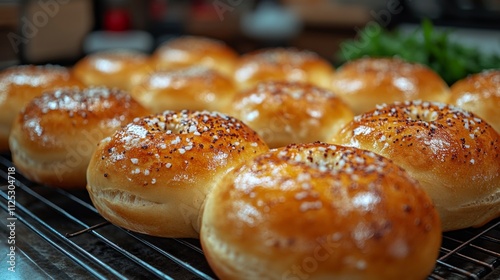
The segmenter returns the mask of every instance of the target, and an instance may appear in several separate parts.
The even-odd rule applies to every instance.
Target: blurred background
[[[23,63],[56,63],[70,65],[88,53],[98,50],[115,47],[130,48],[151,52],[160,44],[173,37],[186,34],[206,36],[222,40],[241,53],[263,47],[280,46],[290,46],[314,51],[338,65],[351,54],[369,43],[360,39],[373,37],[382,30],[398,30],[403,34],[410,34],[420,27],[422,19],[430,19],[436,30],[451,28],[453,32],[449,39],[487,54],[500,53],[500,0],[423,0],[417,1],[395,0],[310,0],[255,1],[231,0],[198,0],[186,1],[164,0],[111,0],[103,1],[81,0],[21,0],[15,1],[0,1],[0,67]],[[351,39],[359,40],[353,49],[346,45],[342,51],[343,43]]]

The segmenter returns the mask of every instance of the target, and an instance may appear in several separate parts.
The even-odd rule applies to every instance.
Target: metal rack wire
[[[198,240],[157,238],[130,232],[108,223],[100,216],[92,205],[85,191],[67,191],[40,186],[32,183],[17,173],[15,177],[16,181],[15,197],[16,234],[16,247],[19,273],[29,275],[41,275],[49,277],[57,275],[57,279],[86,279],[90,278],[105,279],[216,279],[205,259]],[[428,279],[500,279],[500,220],[496,220],[479,229],[469,229],[445,234],[439,259],[434,270]],[[8,217],[7,194],[7,184],[1,183],[0,188],[1,211],[0,216],[1,223],[6,223]],[[8,167],[13,166],[8,156],[4,155],[0,157],[0,177],[6,180]],[[0,236],[7,238],[8,233],[6,224],[0,231]],[[0,267],[6,265],[4,261]]]

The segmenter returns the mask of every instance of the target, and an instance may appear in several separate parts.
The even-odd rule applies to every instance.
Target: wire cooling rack
[[[8,155],[1,155],[0,160],[0,176],[4,179],[0,184],[0,200],[2,200],[0,214],[2,243],[13,235],[8,226],[12,220],[15,224],[14,238],[15,242],[16,279],[32,279],[37,276],[49,279],[87,279],[91,278],[104,279],[216,279],[203,254],[199,241],[194,239],[181,239],[157,238],[131,232],[115,226],[105,221],[92,205],[86,191],[68,191],[40,186],[29,181],[16,172],[15,177],[15,206],[8,204],[9,168],[13,166]],[[481,228],[456,231],[444,234],[440,255],[435,268],[429,279],[500,279],[500,221],[498,218]],[[9,267],[9,256],[2,253],[2,275]],[[15,216],[9,216],[9,211],[15,210]]]

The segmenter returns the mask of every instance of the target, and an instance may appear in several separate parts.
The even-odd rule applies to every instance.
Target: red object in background
[[[213,6],[212,1],[200,0],[193,0],[191,4],[191,15],[194,19],[199,20],[214,20],[218,19],[218,16],[216,11]]]
[[[165,18],[167,14],[167,1],[165,0],[151,0],[149,4],[149,15],[151,19],[158,21],[163,21]]]
[[[105,13],[104,24],[104,29],[108,31],[124,31],[130,29],[131,25],[131,21],[130,16],[127,10],[123,9],[110,9]]]

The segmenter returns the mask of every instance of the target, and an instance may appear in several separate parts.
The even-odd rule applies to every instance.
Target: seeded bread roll
[[[203,66],[215,70],[228,77],[232,76],[235,64],[238,58],[238,54],[233,49],[223,42],[218,40],[199,36],[181,36],[170,40],[157,48],[153,54],[152,58],[156,68],[163,70],[182,68],[193,66]]]
[[[370,152],[352,148],[320,143],[312,143],[279,148],[258,156],[236,168],[225,176],[209,195],[204,208],[201,232],[201,243],[209,264],[220,279],[423,279],[431,273],[437,259],[441,241],[441,229],[438,215],[425,191],[402,169],[387,159]]]
[[[32,181],[51,186],[63,188],[86,188],[86,171],[91,156],[100,140],[110,135],[117,129],[131,121],[136,117],[148,115],[148,111],[126,93],[122,91],[101,87],[82,89],[68,88],[53,90],[33,99],[17,117],[14,123],[9,140],[13,163],[23,175]]]
[[[450,96],[449,88],[442,78],[432,70],[426,66],[420,64],[410,63],[397,58],[364,58],[345,63],[333,76],[330,89],[340,96],[352,109],[356,115],[375,109],[375,105],[385,103],[391,103],[397,101],[423,100],[439,102],[447,102]]]
[[[82,83],[73,77],[68,69],[64,67],[52,65],[35,66],[33,65],[23,65],[21,66],[14,66],[0,72],[0,151],[8,151],[9,147],[8,140],[12,124],[18,113],[35,97],[41,95],[46,91],[62,87],[83,87]]]
[[[357,117],[350,123],[333,139],[333,143],[369,150],[391,159],[403,168],[423,186],[433,200],[442,220],[443,230],[448,231],[474,226],[479,227],[500,215],[500,135],[483,120],[471,113],[454,106],[437,103],[415,101],[407,102],[379,106],[375,109]]]
[[[344,125],[352,120],[354,116],[350,108],[338,97],[332,91],[303,83],[279,81],[262,82],[253,88],[235,96],[230,107],[231,115],[241,120],[258,132],[271,148],[281,147],[294,143],[305,143],[317,141],[329,141]]]
[[[313,52],[304,50],[299,50],[291,48],[271,48],[269,49],[263,49],[251,52],[246,54],[241,57],[235,67],[233,78],[240,90],[248,89],[263,81],[287,81],[309,83],[316,86],[326,88],[330,87],[332,75],[334,71],[333,67],[329,62]]]
[[[83,82],[87,86],[105,86],[111,88],[115,87],[123,90],[130,91],[132,87],[139,83],[144,76],[156,70],[151,62],[148,55],[137,51],[129,50],[107,50],[93,53],[88,55],[76,63],[73,69],[75,76]]]
[[[132,89],[131,94],[135,99],[155,113],[160,113],[166,110],[204,110],[225,112],[236,92],[234,85],[230,79],[216,71],[202,66],[192,66],[187,68],[158,71],[149,74],[137,85]]]
[[[269,149],[256,133],[240,121],[222,114],[213,112],[170,111],[143,118],[137,119],[101,142],[91,160],[87,174],[88,185],[87,189],[94,204],[101,215],[112,223],[130,230],[161,237],[174,237],[199,238],[200,217],[199,213],[206,196],[221,177],[236,166]]]
[[[451,97],[449,103],[460,107],[477,115],[486,121],[500,134],[500,70],[489,70],[468,77],[453,84],[451,88]]]

